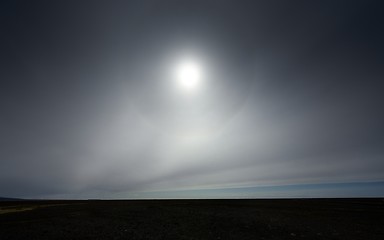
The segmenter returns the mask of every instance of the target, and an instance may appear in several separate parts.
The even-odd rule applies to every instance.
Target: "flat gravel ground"
[[[0,240],[13,239],[124,239],[237,239],[241,240],[252,239],[339,239],[384,240],[384,199],[302,199],[256,200],[243,200],[129,200],[119,201],[115,200],[107,201],[96,200],[82,201],[34,201],[0,202]]]

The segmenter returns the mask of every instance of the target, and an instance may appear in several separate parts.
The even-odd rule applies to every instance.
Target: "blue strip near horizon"
[[[270,186],[245,187],[235,188],[207,189],[203,189],[172,191],[165,191],[140,193],[138,197],[147,198],[333,198],[344,197],[348,198],[359,197],[384,197],[384,181],[379,181],[375,182],[360,182],[338,183],[305,184]]]
[[[332,188],[336,189],[343,188],[354,188],[375,187],[380,187],[383,191],[384,193],[384,181],[379,181],[377,182],[360,182],[338,183],[329,183],[307,184],[303,184],[287,185],[265,186],[248,187],[232,188],[227,188],[230,189],[240,189],[253,191],[257,190],[262,191],[267,191],[286,190],[290,189],[292,190],[313,189],[328,189]]]

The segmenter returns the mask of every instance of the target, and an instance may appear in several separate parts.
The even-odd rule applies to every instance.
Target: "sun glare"
[[[186,89],[194,89],[198,86],[201,79],[201,68],[198,63],[197,63],[193,61],[183,61],[177,66],[176,71],[176,76],[177,80],[182,87]]]

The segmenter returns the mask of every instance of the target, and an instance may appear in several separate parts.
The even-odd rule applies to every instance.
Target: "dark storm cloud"
[[[1,9],[3,26],[1,30],[0,147],[0,195],[19,196],[104,196],[108,194],[153,190],[343,182],[380,181],[384,178],[384,139],[383,82],[383,19],[378,2],[372,1],[159,1],[54,1],[3,1]],[[209,78],[194,97],[187,96],[172,85],[167,70],[181,55],[191,53],[200,59]]]

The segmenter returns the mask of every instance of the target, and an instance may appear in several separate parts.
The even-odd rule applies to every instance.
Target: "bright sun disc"
[[[192,61],[187,61],[180,63],[176,70],[176,76],[181,86],[187,89],[192,89],[196,87],[198,85],[201,78],[201,71],[200,66],[196,63]]]

